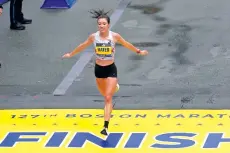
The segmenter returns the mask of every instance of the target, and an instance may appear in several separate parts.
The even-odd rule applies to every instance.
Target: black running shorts
[[[116,79],[117,75],[117,68],[114,62],[113,64],[106,66],[101,66],[97,64],[95,64],[95,77],[98,78],[102,78],[115,77]]]

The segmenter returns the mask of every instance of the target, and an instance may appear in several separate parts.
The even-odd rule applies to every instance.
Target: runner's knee
[[[105,102],[107,103],[111,102],[112,98],[112,95],[110,94],[106,94],[104,98],[105,98]]]

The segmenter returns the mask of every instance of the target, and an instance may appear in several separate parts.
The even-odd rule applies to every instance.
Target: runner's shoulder
[[[121,35],[119,33],[111,31],[112,33],[113,39],[114,37],[116,41],[120,39],[121,37]]]
[[[89,40],[94,41],[95,35],[97,33],[91,33],[88,37]]]

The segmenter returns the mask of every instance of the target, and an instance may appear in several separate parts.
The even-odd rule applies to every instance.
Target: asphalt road
[[[149,51],[149,56],[145,57],[138,56],[121,46],[117,46],[116,58],[120,87],[114,98],[115,108],[120,109],[230,109],[229,85],[230,79],[230,49],[228,32],[230,28],[229,12],[230,6],[230,1],[224,0],[132,0],[112,30],[121,34],[126,39],[138,47]],[[93,72],[94,58],[88,63],[81,74],[76,78],[64,96],[52,96],[54,91],[82,54],[78,55],[71,59],[62,60],[61,56],[65,53],[70,51],[81,42],[85,40],[89,34],[97,30],[95,19],[90,18],[88,10],[95,8],[116,9],[119,0],[98,0],[92,6],[92,0],[79,0],[70,10],[40,10],[41,1],[34,0],[28,1],[24,0],[23,10],[27,18],[33,18],[33,25],[28,25],[25,31],[16,32],[9,30],[8,4],[4,5],[4,13],[0,18],[0,48],[2,67],[0,71],[0,108],[103,108],[103,99],[97,90]]]

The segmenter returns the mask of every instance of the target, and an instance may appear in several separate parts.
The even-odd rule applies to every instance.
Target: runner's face
[[[103,32],[107,32],[109,28],[109,25],[106,19],[104,18],[100,18],[98,21],[98,27],[99,31],[103,33]]]

